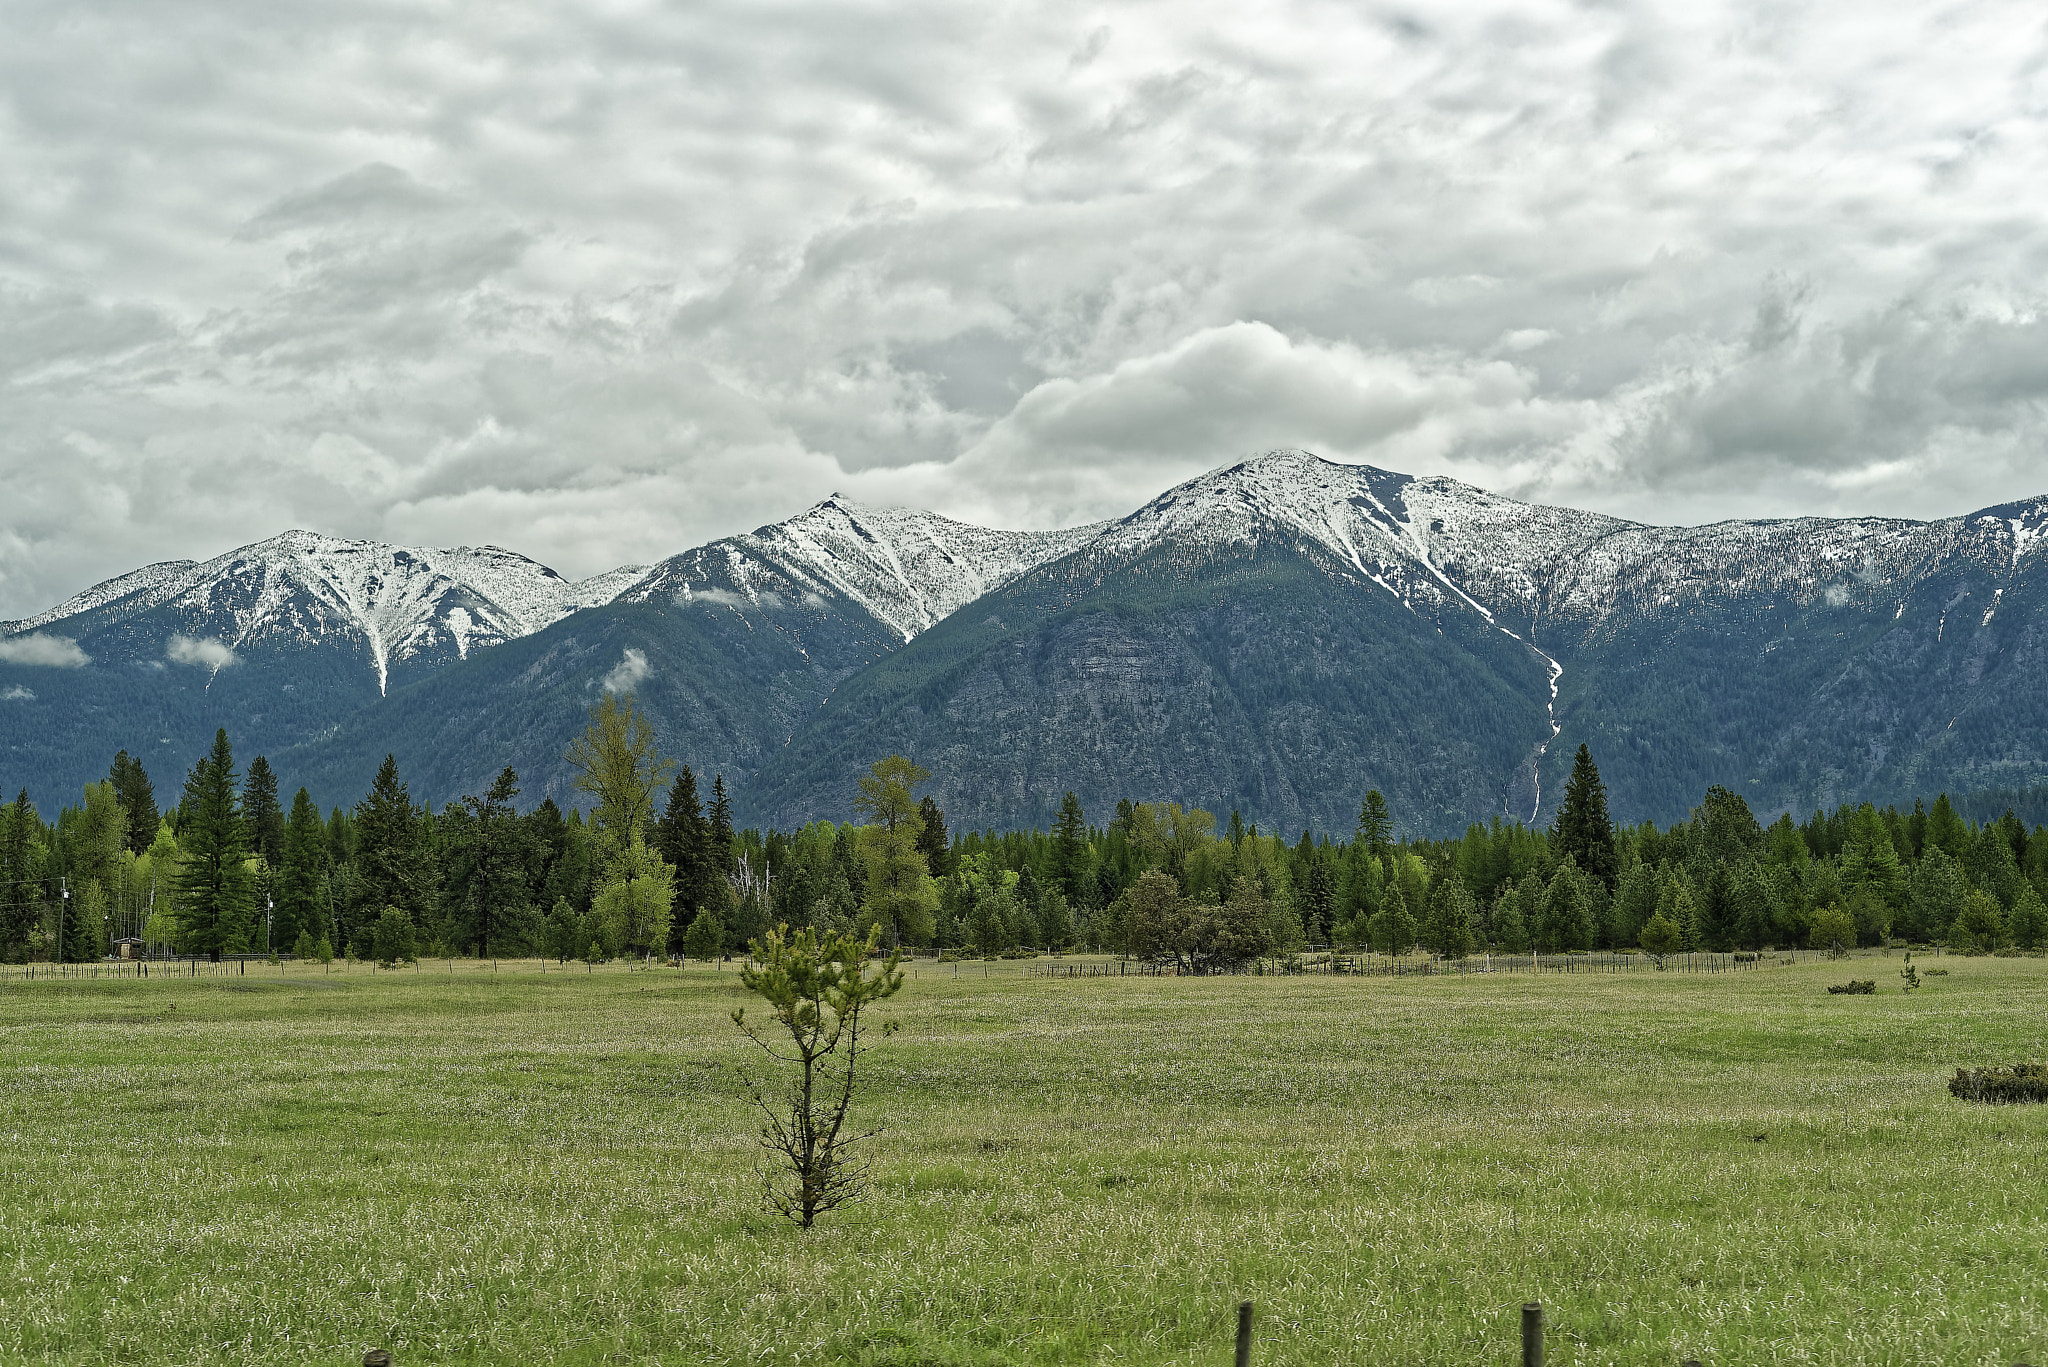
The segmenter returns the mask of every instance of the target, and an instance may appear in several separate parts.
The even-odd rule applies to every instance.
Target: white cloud
[[[241,659],[230,646],[216,638],[196,638],[174,633],[167,643],[166,656],[171,662],[204,667],[216,672],[239,663]]]
[[[25,636],[0,639],[0,662],[19,665],[77,668],[88,664],[91,658],[70,638],[38,632]]]
[[[0,12],[0,80],[9,94],[0,183],[25,186],[0,227],[0,376],[9,398],[0,444],[0,617],[30,613],[146,560],[212,554],[294,525],[415,542],[508,544],[578,577],[779,519],[837,488],[1019,527],[1102,518],[1231,455],[1290,443],[1658,520],[1801,512],[1953,512],[2042,490],[2038,319],[2048,315],[2048,148],[2038,7],[2015,0],[1968,5],[1591,6],[1520,0],[1381,8],[1302,0],[1240,8],[1133,0],[1113,20],[1067,6],[838,5],[610,7],[535,0],[509,28],[466,7],[231,6],[171,21],[161,5],[24,0]]]
[[[626,694],[632,692],[653,672],[643,651],[630,647],[624,649],[621,662],[603,677],[601,684],[603,691],[616,694]]]
[[[0,692],[0,701],[33,700],[36,696],[33,691],[25,687],[17,685]]]

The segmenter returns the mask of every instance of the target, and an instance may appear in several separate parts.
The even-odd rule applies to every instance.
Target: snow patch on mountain
[[[628,601],[646,601],[665,596],[681,601],[767,609],[823,609],[832,596],[851,600],[905,643],[971,601],[1005,585],[1032,568],[1069,553],[1099,532],[1102,524],[1063,531],[1019,532],[977,527],[918,510],[871,506],[836,494],[788,520],[694,549],[663,562],[622,596]]]
[[[14,635],[31,632],[53,623],[77,617],[117,601],[134,596],[148,597],[155,593],[151,605],[176,591],[176,586],[198,563],[188,560],[172,560],[149,565],[98,584],[46,611],[28,618],[0,623],[0,635]]]
[[[394,663],[448,652],[461,659],[474,649],[530,634],[582,607],[608,601],[644,573],[644,567],[625,567],[579,582],[567,581],[550,568],[499,547],[408,547],[294,530],[203,562],[164,562],[106,582],[47,612],[7,627],[9,635],[60,623],[84,635],[160,611],[176,640],[213,640],[232,653],[260,644],[295,646],[338,638],[360,640],[367,648],[382,691]]]

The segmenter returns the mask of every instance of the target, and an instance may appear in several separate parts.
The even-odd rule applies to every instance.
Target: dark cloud
[[[8,421],[0,426],[0,617],[23,615],[142,560],[206,554],[294,525],[420,541],[510,544],[579,575],[775,519],[837,488],[1015,526],[1095,520],[1249,448],[1289,444],[1660,521],[1799,512],[1949,512],[2040,491],[2048,160],[2036,76],[2048,51],[2037,13],[2021,3],[1936,7],[1286,3],[1258,8],[904,5],[399,7],[371,0],[221,5],[168,18],[160,5],[23,0],[0,15],[0,374]]]

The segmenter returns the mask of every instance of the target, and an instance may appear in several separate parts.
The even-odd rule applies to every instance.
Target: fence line
[[[1789,950],[1770,955],[1700,952],[1665,956],[1661,966],[1652,955],[1604,952],[1572,955],[1477,955],[1455,961],[1438,958],[1404,959],[1376,954],[1332,954],[1294,963],[1265,959],[1214,972],[1259,975],[1329,974],[1339,976],[1460,976],[1508,973],[1583,975],[1651,971],[1700,974],[1748,971],[1793,964],[1799,951]],[[1174,963],[1127,960],[1108,963],[1029,965],[1023,970],[1027,976],[1059,979],[1138,976],[1176,976],[1180,971]],[[1819,952],[1808,951],[1809,961]]]

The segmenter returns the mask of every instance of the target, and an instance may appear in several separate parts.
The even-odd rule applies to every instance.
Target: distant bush
[[[1876,989],[1875,980],[1852,980],[1844,984],[1830,985],[1826,990],[1831,994],[1848,994],[1857,995],[1874,994]]]
[[[2011,1104],[2048,1101],[2048,1065],[2023,1063],[2009,1068],[1969,1069],[1959,1068],[1949,1084],[1949,1090],[1957,1098],[1989,1104]]]
[[[1950,974],[1951,970],[1940,967],[1929,967],[1920,970],[1922,976],[1946,976]]]

